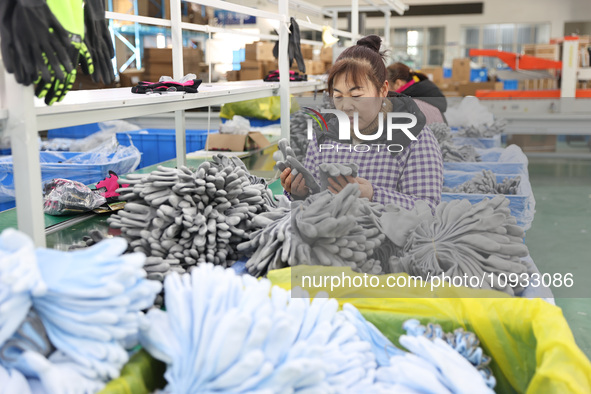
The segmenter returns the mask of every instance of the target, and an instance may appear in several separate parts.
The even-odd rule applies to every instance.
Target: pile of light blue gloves
[[[209,393],[214,392],[237,393],[340,393],[363,392],[379,393],[404,392],[456,392],[487,393],[491,392],[475,367],[445,342],[438,339],[431,341],[423,337],[401,336],[400,341],[412,354],[398,349],[351,305],[347,304],[339,312],[337,301],[319,293],[312,301],[299,287],[290,292],[271,285],[267,279],[258,280],[248,275],[238,276],[233,270],[202,263],[189,274],[169,273],[164,282],[166,311],[152,309],[146,314],[150,323],[140,329],[140,342],[153,356],[167,364],[166,378],[168,385],[164,391],[174,393]]]
[[[136,253],[121,255],[127,248],[127,242],[120,238],[106,240],[90,248],[74,252],[64,252],[46,249],[35,249],[30,239],[16,230],[8,229],[0,234],[0,382],[9,381],[9,385],[0,384],[0,393],[25,393],[29,392],[66,393],[96,393],[108,381],[119,376],[119,371],[129,358],[126,349],[137,344],[138,330],[145,320],[142,310],[150,308],[162,287],[160,282],[146,280],[143,268],[145,256]],[[13,390],[11,384],[19,388]]]

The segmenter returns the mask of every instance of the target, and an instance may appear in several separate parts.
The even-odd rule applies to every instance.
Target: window
[[[462,27],[462,53],[465,57],[469,57],[469,50],[475,48],[492,49],[516,53],[521,53],[524,44],[541,43],[547,43],[550,39],[550,23],[542,23],[538,24],[493,24],[477,26],[466,26]],[[497,58],[489,57],[480,57],[480,63],[489,68],[505,67],[505,64]]]
[[[391,34],[391,43],[393,47],[392,61],[399,61],[405,63],[413,68],[419,69],[424,66],[433,65],[441,65],[443,61],[445,46],[445,27],[419,27],[417,28],[395,28]]]

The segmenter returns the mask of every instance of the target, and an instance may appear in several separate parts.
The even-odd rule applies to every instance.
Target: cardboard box
[[[239,81],[240,79],[240,71],[238,70],[230,70],[232,71],[227,71],[226,76],[227,81]]]
[[[471,77],[470,58],[459,58],[453,60],[452,69],[452,80],[455,82],[469,82]]]
[[[113,11],[118,13],[129,14],[134,14],[134,7],[133,0],[113,0]],[[138,15],[143,16],[149,16],[150,10],[150,0],[143,1],[141,0],[137,2],[138,11]],[[121,25],[128,25],[133,24],[133,22],[127,21],[122,21],[118,20],[117,23]],[[168,4],[168,8],[170,9],[170,4]]]
[[[510,135],[508,137],[507,144],[514,144],[520,146],[524,152],[556,152],[556,136],[552,135]]]
[[[496,82],[482,82],[478,83],[474,82],[470,82],[466,83],[459,83],[457,90],[460,96],[475,96],[477,90],[495,90],[496,86]]]
[[[259,41],[250,44],[246,44],[245,49],[245,60],[260,61],[272,61],[276,59],[273,55],[273,49],[275,44],[271,42],[265,42]]]
[[[144,48],[144,62],[152,64],[158,63],[163,64],[172,64],[172,48]],[[190,62],[196,63],[204,62],[204,54],[202,50],[198,48],[183,48],[183,60],[185,63]]]
[[[443,76],[443,67],[431,67],[429,68],[424,68],[420,70],[420,72],[426,75],[431,81],[437,85],[442,83],[444,79]]]
[[[248,80],[261,79],[265,76],[263,75],[264,71],[263,62],[250,60],[245,60],[247,61],[241,62],[240,76],[241,80]]]
[[[248,135],[229,134],[217,133],[208,135],[205,149],[210,151],[214,150],[227,151],[240,152],[258,149],[262,149],[267,147],[271,144],[261,132],[249,132]]]
[[[301,50],[302,56],[304,60],[313,60],[313,46],[309,44],[301,44]]]
[[[535,57],[551,60],[560,60],[560,49],[558,44],[535,44]]]
[[[139,82],[143,80],[145,73],[145,69],[127,69],[120,74],[120,83],[121,87],[131,87],[136,86]]]
[[[327,63],[331,63],[332,65],[333,59],[333,51],[332,47],[328,47],[324,48],[324,46],[321,50],[320,55],[320,61]]]

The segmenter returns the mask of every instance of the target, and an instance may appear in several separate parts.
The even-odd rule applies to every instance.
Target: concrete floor
[[[576,343],[591,360],[591,160],[530,159],[529,167],[530,179],[536,203],[535,218],[531,228],[526,235],[526,243],[530,250],[531,256],[541,272],[556,273],[572,273],[576,285],[571,289],[553,289],[556,299],[556,304],[561,307],[575,337]]]

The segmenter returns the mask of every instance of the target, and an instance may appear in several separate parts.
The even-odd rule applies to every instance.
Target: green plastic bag
[[[129,362],[123,367],[120,377],[109,382],[99,394],[146,394],[154,392],[157,389],[161,389],[165,387],[166,383],[164,376],[166,365],[150,356],[145,350],[141,350],[130,358]]]
[[[591,363],[575,343],[573,335],[560,309],[540,299],[512,298],[503,293],[496,292],[490,297],[484,298],[489,290],[447,287],[438,289],[435,295],[427,289],[414,289],[413,298],[391,298],[409,294],[408,289],[354,288],[331,291],[331,297],[336,297],[340,304],[350,303],[357,307],[364,316],[397,345],[399,336],[403,334],[402,323],[411,318],[416,318],[423,324],[431,322],[440,324],[446,332],[460,327],[473,332],[479,337],[483,350],[492,357],[491,368],[497,380],[496,393],[591,393]],[[267,276],[271,283],[290,290],[292,279],[302,275],[328,275],[342,271],[342,267],[297,266],[292,268],[270,271]],[[331,289],[317,288],[309,292],[312,298],[317,292]],[[363,276],[348,269],[349,276]],[[408,274],[391,274],[396,276]]]
[[[272,96],[263,98],[249,100],[223,104],[221,108],[220,115],[221,118],[230,119],[235,115],[260,119],[264,119],[273,121],[279,119],[281,115],[280,104],[280,96]],[[298,103],[292,96],[291,100],[290,113],[296,112],[300,108]]]

